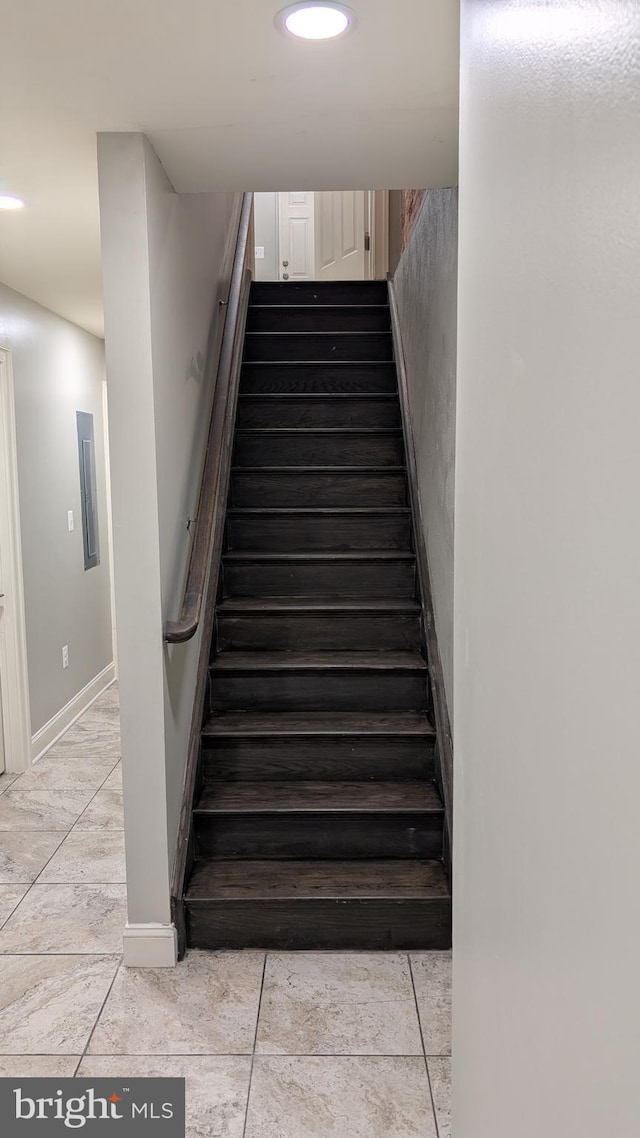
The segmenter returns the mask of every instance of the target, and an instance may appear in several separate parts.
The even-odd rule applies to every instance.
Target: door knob
[[[288,279],[289,281],[289,274],[285,272],[284,274],[283,272],[283,280],[287,281]]]
[[[286,268],[290,265],[289,264],[288,260],[283,260],[282,264],[284,268]]]

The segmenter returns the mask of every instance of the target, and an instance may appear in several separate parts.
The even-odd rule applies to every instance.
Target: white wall
[[[427,191],[394,277],[407,374],[412,424],[418,471],[418,487],[421,503],[433,597],[436,628],[450,714],[453,706],[453,583],[454,561],[454,486],[456,375],[457,244],[457,190],[447,189]]]
[[[104,370],[104,346],[102,341],[0,283],[0,346],[11,349],[14,378],[21,524],[32,735],[36,735],[112,662],[109,558],[102,397]],[[100,550],[100,565],[85,572],[84,565],[76,411],[90,412],[94,418]],[[69,645],[69,668],[62,669],[62,645]],[[67,511],[74,510],[75,530],[68,533]]]
[[[640,647],[640,384],[638,380],[640,291],[640,8],[635,0],[462,0],[462,43],[455,621],[455,786],[454,1137],[459,1138],[638,1138],[639,948]]]
[[[169,884],[177,834],[200,639],[168,648],[163,642],[164,620],[178,615],[190,545],[186,520],[195,513],[214,378],[206,372],[207,353],[219,342],[218,300],[227,295],[240,200],[235,194],[176,195],[148,141],[141,134],[104,134],[98,138],[113,508],[115,577],[121,704],[129,924],[170,924]]]

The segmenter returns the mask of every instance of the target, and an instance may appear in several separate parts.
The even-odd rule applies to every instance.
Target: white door
[[[315,212],[316,280],[366,280],[365,261],[365,191],[324,191],[316,193]]]
[[[314,192],[292,191],[279,193],[279,255],[278,278],[285,281],[307,280],[314,279]]]

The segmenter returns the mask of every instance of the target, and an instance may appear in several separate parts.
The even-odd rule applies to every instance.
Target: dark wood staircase
[[[386,284],[370,282],[326,283],[252,284],[239,396],[225,536],[210,661],[208,702],[192,816],[190,874],[184,898],[187,943],[194,947],[327,948],[441,948],[450,945],[451,900],[444,851],[444,810],[437,786],[435,745],[403,437]]]

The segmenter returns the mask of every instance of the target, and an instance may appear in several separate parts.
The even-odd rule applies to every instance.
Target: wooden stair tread
[[[307,311],[347,310],[351,312],[358,309],[388,311],[388,303],[374,303],[362,304],[357,302],[347,303],[334,303],[330,301],[320,304],[316,303],[312,305],[292,302],[287,304],[258,302],[252,301],[248,307],[252,310],[262,310],[273,311],[278,313],[290,311],[291,309]]]
[[[320,368],[324,371],[328,369],[375,369],[379,370],[384,369],[388,372],[393,372],[395,378],[395,364],[393,360],[381,360],[377,359],[367,360],[298,360],[287,359],[283,360],[242,360],[242,369],[262,368],[269,369],[275,366],[279,368],[290,368],[311,369]],[[255,336],[266,333],[250,333]],[[360,333],[360,335],[372,335],[372,333]],[[291,333],[284,332],[280,335],[291,335]],[[314,335],[317,333],[307,333],[307,335]]]
[[[210,718],[203,729],[203,735],[209,737],[230,737],[298,736],[323,735],[335,736],[352,735],[392,736],[403,735],[433,737],[434,731],[425,714],[412,712],[367,714],[335,712],[278,713],[266,714],[244,712],[222,714]]]
[[[369,310],[377,308],[384,310],[388,310],[388,301],[382,301],[374,303],[363,304],[358,301],[348,302],[340,302],[325,299],[324,303],[319,303],[315,302],[311,307],[314,309],[349,309],[365,307]],[[292,299],[290,303],[285,304],[276,302],[258,301],[251,299],[249,306],[252,309],[268,309],[278,311],[278,312],[292,308],[298,308],[309,309],[310,305],[299,303]]]
[[[354,474],[354,466],[319,465],[309,466],[305,465],[289,466],[235,466],[231,467],[231,474],[241,474],[255,473],[262,474],[284,473],[288,475],[309,473],[314,474],[324,473],[331,474]],[[369,474],[383,475],[406,474],[406,466],[359,466],[356,473],[358,477]]]
[[[341,551],[323,552],[315,551],[302,553],[282,552],[247,551],[231,551],[224,554],[225,560],[253,561],[372,561],[415,560],[415,554],[411,551],[366,550],[368,551]]]
[[[408,506],[363,507],[339,506],[335,507],[318,506],[295,507],[242,507],[230,506],[227,511],[227,515],[286,515],[300,514],[305,515],[350,516],[375,517],[380,515],[409,516],[411,512]]]
[[[391,392],[318,392],[313,393],[307,392],[267,392],[249,393],[239,392],[239,400],[272,402],[285,401],[315,402],[320,401],[365,401],[398,403],[398,394]]]
[[[221,653],[211,665],[211,670],[217,673],[232,671],[255,671],[344,670],[355,669],[381,671],[426,671],[426,662],[419,653],[391,651],[369,652],[333,652],[303,653],[288,651],[264,652],[260,651],[250,652],[233,651]]]
[[[398,427],[359,427],[355,426],[339,427],[320,427],[316,426],[282,427],[264,426],[266,427],[241,427],[236,432],[236,436],[243,435],[270,434],[279,437],[286,435],[298,436],[312,433],[312,434],[337,436],[353,435],[362,436],[381,435],[398,437],[402,435],[402,429]]]
[[[205,783],[195,810],[195,814],[252,813],[257,814],[326,812],[332,814],[348,813],[365,814],[442,814],[443,807],[434,785],[426,781],[380,782],[316,782],[297,780],[286,782],[217,782]]]
[[[416,900],[449,897],[449,887],[443,865],[437,860],[376,859],[347,861],[301,860],[239,860],[196,861],[186,900],[199,902],[236,899],[295,900],[323,898],[348,899],[411,898]]]
[[[292,303],[297,305],[308,304],[315,306],[320,302],[338,302],[342,304],[354,303],[359,305],[364,303],[388,305],[388,293],[386,281],[364,281],[360,280],[336,281],[317,281],[306,280],[285,282],[277,281],[253,281],[249,303],[254,304],[286,305]],[[358,297],[352,301],[347,298]]]
[[[264,612],[296,612],[307,613],[312,612],[343,613],[416,613],[421,611],[418,601],[395,599],[341,599],[330,597],[305,598],[297,597],[248,597],[246,598],[229,598],[224,600],[217,606],[218,612],[238,613],[251,612],[259,613]]]

